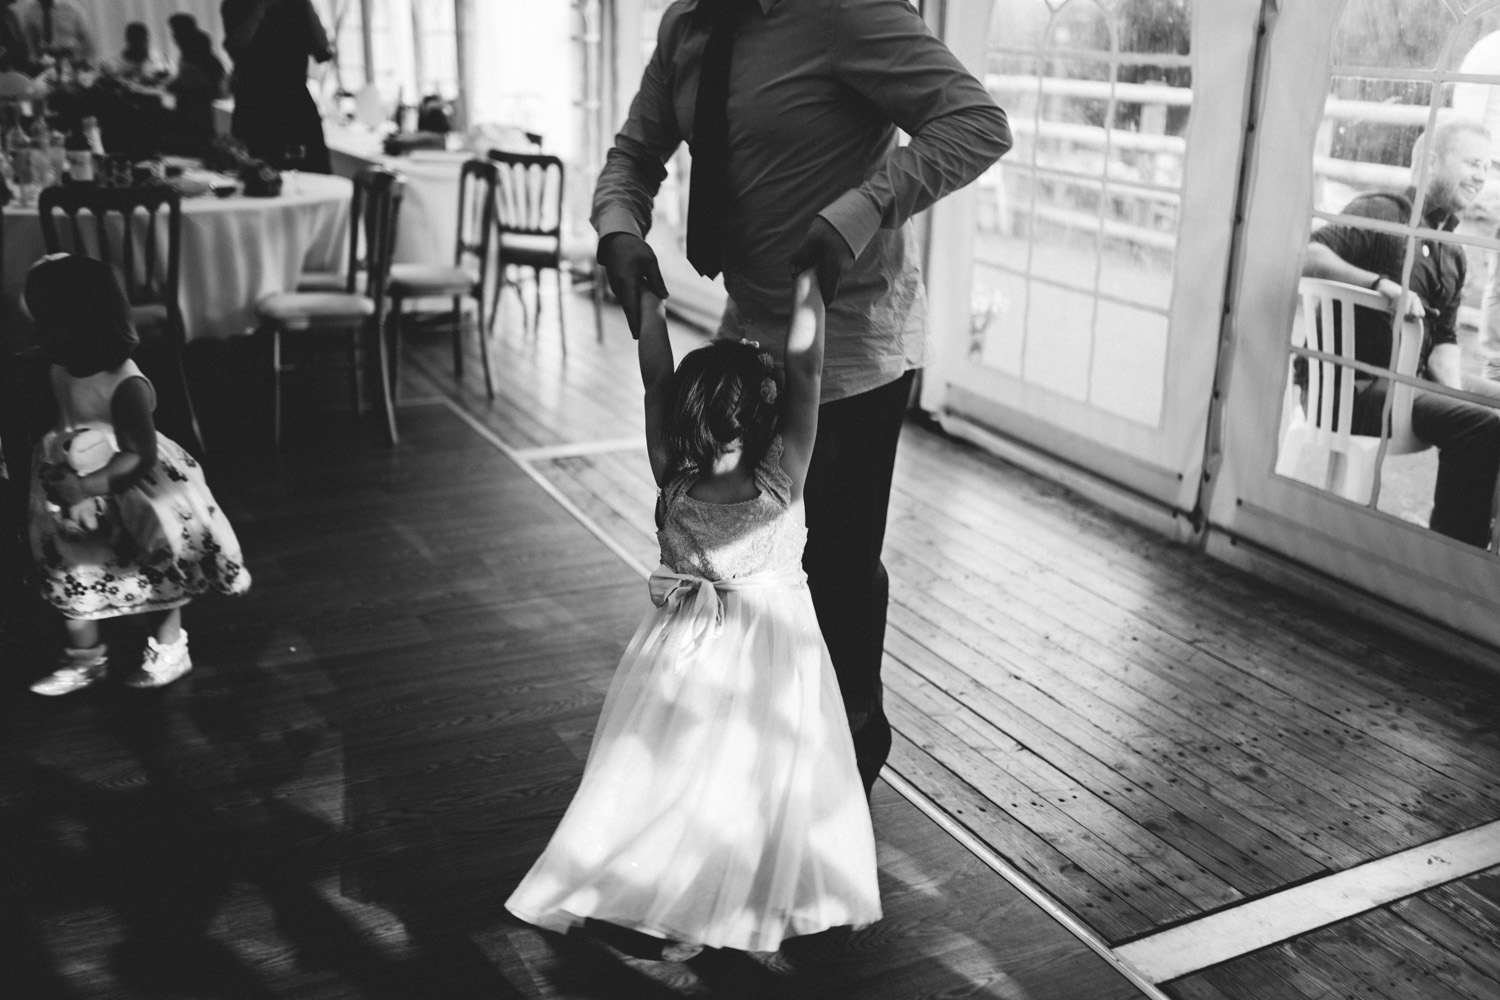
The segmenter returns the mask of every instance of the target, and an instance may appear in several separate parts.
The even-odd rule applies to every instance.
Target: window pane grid
[[[988,47],[986,84],[1010,116],[1016,148],[983,178],[977,224],[970,358],[1104,411],[1159,427],[1165,375],[1167,315],[1176,242],[1187,117],[1191,104],[1186,0],[1157,4],[996,0],[991,23],[998,38]],[[1139,387],[1125,390],[1111,373],[1123,364]],[[1019,325],[1019,331],[1000,329],[1001,322]]]

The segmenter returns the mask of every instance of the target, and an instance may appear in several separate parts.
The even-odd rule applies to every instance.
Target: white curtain
[[[145,24],[149,30],[153,52],[163,58],[175,63],[176,53],[167,25],[168,18],[175,13],[186,13],[195,17],[200,28],[209,35],[222,58],[223,29],[220,14],[220,0],[73,0],[92,20],[95,44],[101,60],[116,59],[124,44],[125,25],[136,20]]]

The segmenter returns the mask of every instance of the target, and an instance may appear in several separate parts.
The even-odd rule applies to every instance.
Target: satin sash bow
[[[773,586],[795,586],[805,582],[807,574],[799,567],[791,567],[722,580],[712,580],[704,577],[676,573],[663,565],[653,572],[648,581],[651,599],[655,606],[678,609],[690,599],[692,603],[687,610],[689,625],[684,634],[684,653],[696,649],[703,640],[718,635],[723,629],[723,592]]]

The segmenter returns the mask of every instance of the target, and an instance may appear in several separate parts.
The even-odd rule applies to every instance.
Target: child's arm
[[[641,318],[638,345],[638,359],[645,390],[644,403],[647,446],[654,478],[658,486],[663,486],[669,473],[669,451],[665,434],[668,408],[670,403],[670,382],[675,366],[662,301],[649,291],[643,290],[641,294]]]
[[[85,499],[120,492],[133,485],[153,469],[157,460],[157,443],[152,413],[154,394],[145,378],[129,378],[118,386],[111,400],[111,415],[118,451],[104,467],[82,478],[67,469],[51,483],[48,491],[54,501],[64,506],[71,506]]]
[[[813,449],[817,429],[824,349],[825,311],[815,269],[807,269],[796,276],[789,330],[785,347],[785,386],[781,416],[781,430],[783,445],[782,467],[792,481],[793,502],[800,500]]]

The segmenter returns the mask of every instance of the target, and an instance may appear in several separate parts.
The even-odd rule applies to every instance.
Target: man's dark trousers
[[[804,492],[808,538],[803,560],[820,627],[829,649],[849,719],[859,771],[868,796],[891,747],[891,729],[883,709],[881,673],[888,594],[888,578],[881,557],[896,449],[916,373],[910,370],[890,384],[820,406],[818,430]]]
[[[1487,547],[1491,537],[1491,516],[1497,473],[1500,469],[1500,415],[1490,408],[1418,390],[1413,398],[1412,428],[1417,437],[1439,448],[1439,466],[1433,495],[1434,507],[1428,524],[1431,530],[1479,547]],[[1378,435],[1385,394],[1385,382],[1373,382],[1357,388],[1352,429],[1357,434]]]

